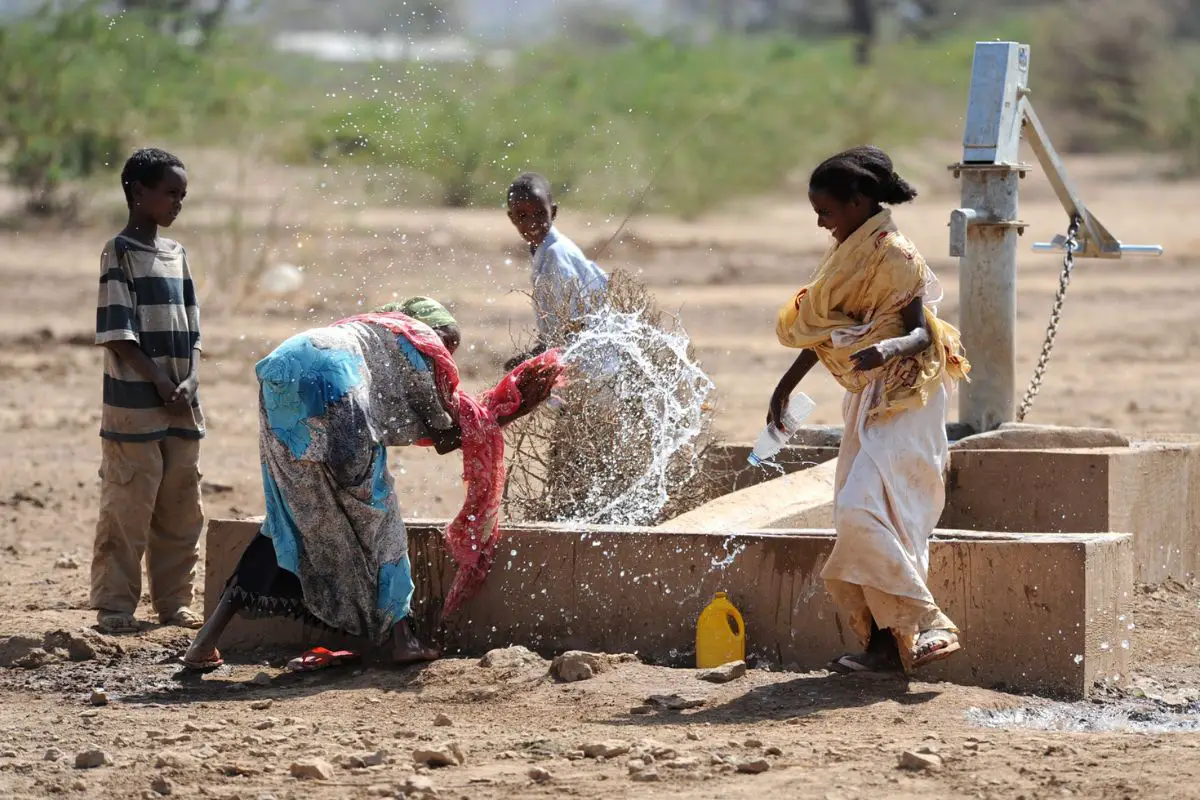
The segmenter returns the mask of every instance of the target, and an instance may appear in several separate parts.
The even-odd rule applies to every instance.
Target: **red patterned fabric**
[[[460,390],[459,372],[453,358],[438,335],[428,326],[401,313],[370,313],[339,320],[335,325],[358,322],[378,325],[408,339],[417,350],[433,360],[436,381],[446,406],[457,419],[462,433],[462,452],[466,495],[462,508],[444,531],[445,541],[457,565],[457,573],[444,603],[443,616],[452,614],[481,588],[491,567],[499,537],[499,514],[505,477],[504,440],[499,418],[513,414],[519,409],[522,400],[517,381],[522,372],[536,365],[550,365],[562,372],[558,350],[551,350],[520,365],[477,399]],[[417,444],[431,447],[433,441],[423,440]]]

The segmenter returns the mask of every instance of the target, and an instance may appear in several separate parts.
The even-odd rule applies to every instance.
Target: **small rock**
[[[367,788],[367,794],[371,797],[394,798],[398,795],[403,796],[401,791],[386,785],[372,785]]]
[[[413,751],[412,757],[415,763],[433,768],[438,768],[462,765],[466,759],[458,743],[450,742],[437,747],[425,748],[419,748]]]
[[[219,754],[217,750],[210,746],[206,745],[202,745],[194,750],[193,752],[196,757],[202,760],[206,760],[217,757]]]
[[[172,782],[164,776],[160,775],[154,778],[151,783],[151,789],[159,795],[168,796],[172,794],[174,787]]]
[[[77,779],[71,783],[71,788],[73,791],[82,792],[87,791],[88,787],[86,783],[83,780]]]
[[[256,730],[267,730],[276,726],[276,720],[272,718],[267,718],[253,724],[251,727]]]
[[[190,755],[175,751],[167,750],[156,754],[154,762],[155,767],[161,769],[167,768],[172,769],[186,769],[198,766],[198,759]]]
[[[744,747],[752,749],[756,749],[762,747],[762,741],[754,738],[748,738],[743,741]]]
[[[763,758],[740,761],[737,765],[737,772],[747,774],[759,774],[770,770],[770,762]]]
[[[779,747],[775,746],[769,746],[764,751],[765,755],[778,757],[783,755],[782,751]]]
[[[664,768],[676,770],[692,770],[700,767],[701,763],[699,759],[694,757],[678,757],[661,763]]]
[[[273,704],[273,700],[268,699],[251,702],[250,707],[253,710],[260,711],[270,709]]]
[[[701,738],[699,734],[693,730],[688,729],[685,734],[687,739],[693,741],[700,741]]]
[[[538,784],[544,784],[553,781],[553,776],[551,772],[544,768],[535,766],[530,769],[527,774],[529,778]]]
[[[217,769],[219,773],[227,777],[249,777],[259,774],[260,770],[250,765],[235,763],[221,764]]]
[[[92,748],[77,753],[75,759],[75,769],[90,769],[112,765],[113,762],[109,754],[101,750]]]
[[[5,749],[0,752],[0,758],[17,758],[19,754],[16,750],[9,749]]]
[[[940,771],[943,765],[941,757],[933,753],[924,753],[913,751],[905,751],[899,756],[898,763],[899,768],[916,771]]]
[[[631,779],[635,782],[657,782],[661,780],[661,776],[655,767],[647,767],[631,774]]]
[[[289,773],[294,777],[301,780],[330,780],[334,774],[332,765],[326,760],[319,758],[308,758],[295,761],[289,767]]]
[[[44,761],[54,762],[60,760],[63,756],[63,752],[57,748],[52,747],[45,751],[43,758]]]
[[[629,753],[631,748],[627,742],[613,739],[600,742],[596,742],[584,745],[582,751],[585,757],[590,758],[600,758],[611,759]]]
[[[347,757],[346,762],[347,766],[360,769],[383,765],[387,761],[388,753],[384,750],[379,750],[375,752],[361,755],[354,755]]]
[[[702,699],[686,699],[676,694],[669,695],[652,695],[646,699],[646,703],[653,706],[673,711],[679,711],[702,707],[706,701]]]
[[[453,726],[453,722],[451,718],[444,713],[438,713],[433,723],[435,727],[448,727]]]
[[[734,661],[715,668],[702,670],[697,673],[697,678],[704,681],[721,684],[730,682],[746,675],[746,665],[744,661]]]
[[[418,775],[412,775],[407,778],[403,788],[404,792],[407,796],[426,797],[438,797],[439,793],[431,779],[426,776]]]
[[[255,675],[255,677],[249,682],[255,685],[262,686],[270,686],[272,680],[270,675],[265,672],[260,672]]]
[[[496,671],[503,680],[510,680],[518,679],[531,680],[544,677],[547,673],[549,665],[544,659],[523,646],[514,646],[491,650],[478,662],[481,667]]]
[[[610,671],[618,664],[636,661],[636,656],[627,654],[615,655],[592,653],[581,651],[569,651],[555,658],[550,667],[551,674],[557,679],[563,682],[574,682],[591,679],[597,675]]]
[[[72,570],[78,569],[80,565],[78,558],[73,555],[63,555],[55,561],[54,566],[57,569]]]
[[[641,705],[630,708],[629,713],[632,715],[648,715],[652,714],[654,710],[653,706],[643,704]]]

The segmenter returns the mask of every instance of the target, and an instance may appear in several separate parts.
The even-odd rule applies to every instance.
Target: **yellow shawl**
[[[921,408],[946,374],[954,380],[965,379],[970,368],[963,352],[959,332],[926,305],[925,312],[932,338],[931,346],[915,356],[894,360],[871,372],[856,372],[849,355],[876,343],[907,334],[900,313],[933,279],[932,272],[911,242],[898,232],[887,209],[868,220],[843,243],[834,245],[821,262],[814,279],[780,310],[777,323],[777,339],[787,347],[813,349],[826,368],[845,389],[858,394],[882,376],[884,390],[869,413],[871,418],[884,418],[904,409]]]

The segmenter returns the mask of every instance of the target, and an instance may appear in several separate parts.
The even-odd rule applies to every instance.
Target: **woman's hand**
[[[857,351],[849,356],[857,372],[865,372],[879,368],[895,357],[895,349],[892,340],[885,340]]]
[[[533,364],[517,375],[516,384],[521,394],[521,405],[512,415],[498,418],[500,426],[505,426],[531,413],[536,407],[549,398],[560,374],[560,367],[548,364]]]
[[[559,374],[559,367],[548,364],[532,364],[517,376],[516,385],[522,396],[522,407],[527,405],[531,408],[545,401],[550,395]]]
[[[781,378],[771,397],[767,419],[768,424],[773,424],[781,428],[782,417],[785,412],[791,395],[802,379],[818,361],[815,351],[805,348],[797,357],[793,363]]]

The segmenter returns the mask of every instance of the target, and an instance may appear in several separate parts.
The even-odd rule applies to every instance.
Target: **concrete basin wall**
[[[1200,443],[1144,443],[1125,448],[1062,450],[953,451],[947,487],[947,506],[940,523],[944,527],[999,531],[1050,531],[1068,533],[1128,531],[1134,535],[1135,579],[1148,584],[1194,576],[1200,568]]]
[[[1095,533],[1124,530],[1134,534],[1135,580],[1150,583],[1193,577],[1200,569],[1200,442],[1180,437],[1180,441],[1140,443],[1127,447],[1063,449],[952,449],[947,485],[947,506],[939,524],[946,529],[1010,532]],[[799,447],[787,449],[779,465],[785,474],[745,466],[731,483],[733,491],[660,526],[666,530],[735,530],[743,528],[825,527],[832,524],[832,477],[837,450],[817,447]],[[725,446],[720,461],[730,471],[750,453],[748,446]],[[1006,433],[1032,434],[1037,431],[1018,430]]]
[[[817,669],[857,645],[824,591],[818,574],[833,545],[832,530],[758,531],[730,534],[633,529],[588,529],[542,526],[507,529],[501,553],[482,593],[445,626],[447,650],[475,655],[497,646],[520,644],[548,653],[572,649],[637,653],[647,661],[691,666],[696,616],[716,591],[726,591],[745,617],[749,651],[772,665],[801,670]],[[1119,644],[1129,637],[1123,622],[1134,570],[1131,537],[1121,534],[1039,535],[938,532],[931,546],[931,589],[947,612],[963,629],[964,653],[927,671],[928,678],[1074,697],[1085,697],[1094,682],[1119,677],[1127,672],[1128,651]],[[413,620],[428,628],[453,577],[453,565],[441,546],[441,523],[416,522],[409,525],[410,549],[417,588]],[[257,531],[257,521],[212,520],[208,527],[206,611],[211,611],[243,548]],[[230,626],[221,646],[229,649],[331,642],[328,634],[278,620],[238,620]]]

